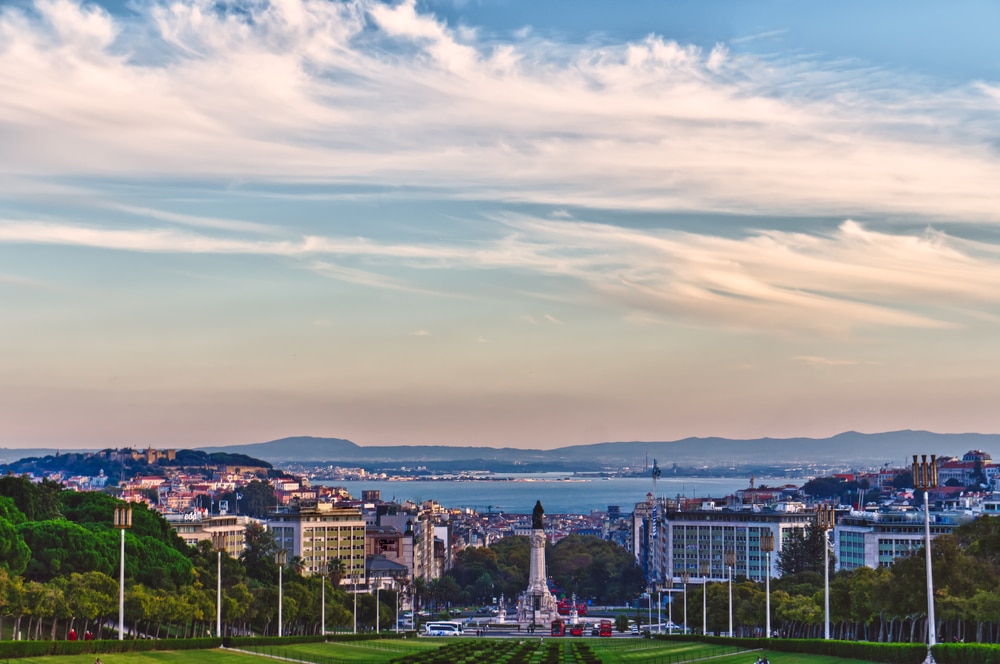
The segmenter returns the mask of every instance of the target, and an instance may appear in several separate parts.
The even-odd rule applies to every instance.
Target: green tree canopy
[[[25,578],[36,581],[48,581],[58,576],[95,571],[111,575],[118,556],[114,546],[114,538],[110,538],[64,519],[52,519],[38,522],[30,521],[19,526],[19,532],[31,551],[31,558],[25,571]]]
[[[0,477],[0,496],[5,496],[12,499],[16,507],[28,520],[37,521],[49,520],[59,516],[59,495],[62,489],[60,484],[46,479],[39,483],[34,482],[26,476],[17,476],[9,475]]]
[[[14,575],[20,575],[25,571],[31,556],[31,552],[22,535],[18,532],[17,527],[4,517],[0,516],[0,568],[8,571]]]

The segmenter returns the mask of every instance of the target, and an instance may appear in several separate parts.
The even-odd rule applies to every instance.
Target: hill
[[[207,452],[238,452],[274,462],[325,462],[344,465],[381,463],[414,464],[433,462],[467,462],[466,468],[513,464],[527,470],[537,466],[572,468],[641,466],[655,458],[662,468],[674,464],[693,467],[757,464],[815,464],[904,465],[916,453],[960,455],[971,449],[1000,450],[1000,434],[945,434],[907,430],[872,434],[847,432],[828,438],[749,439],[691,438],[674,441],[648,441],[614,442],[570,446],[548,450],[482,447],[420,446],[362,446],[345,439],[301,436],[254,444],[199,448]]]

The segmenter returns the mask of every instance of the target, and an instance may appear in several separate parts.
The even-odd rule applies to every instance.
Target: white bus
[[[425,625],[425,635],[430,636],[460,636],[463,630],[462,625],[454,622],[430,622]]]

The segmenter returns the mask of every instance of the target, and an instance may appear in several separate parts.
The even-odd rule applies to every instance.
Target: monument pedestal
[[[546,629],[553,620],[559,617],[557,601],[548,588],[545,564],[545,536],[543,528],[534,528],[530,537],[531,551],[528,588],[520,595],[518,604],[517,617],[519,623],[524,627],[532,625],[541,625]]]

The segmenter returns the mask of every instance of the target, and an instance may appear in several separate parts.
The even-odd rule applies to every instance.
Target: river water
[[[314,484],[345,487],[354,498],[360,498],[363,490],[379,490],[381,500],[409,500],[419,503],[426,500],[435,500],[445,507],[471,508],[481,512],[496,512],[526,514],[532,511],[536,500],[540,500],[547,514],[586,514],[596,510],[607,510],[609,505],[618,505],[624,513],[631,512],[635,503],[644,501],[647,493],[652,491],[652,480],[648,478],[579,478],[561,473],[503,475],[510,480],[363,481],[314,481]],[[670,476],[657,480],[656,494],[662,497],[722,497],[749,486],[749,478],[703,478]],[[791,484],[802,485],[806,478],[757,478],[755,485],[780,486]]]

